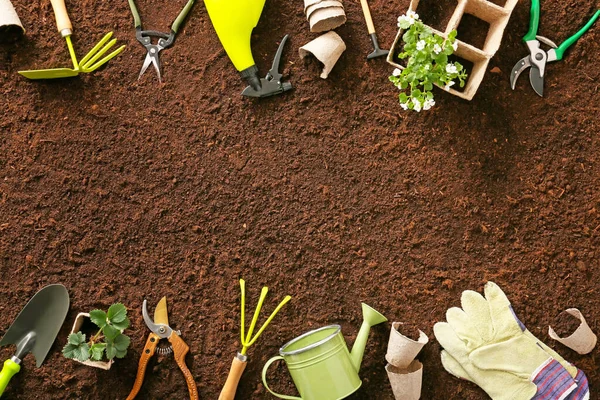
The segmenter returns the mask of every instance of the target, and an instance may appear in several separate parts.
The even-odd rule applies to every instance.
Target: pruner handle
[[[141,388],[145,377],[145,374],[149,361],[154,354],[160,337],[154,333],[150,333],[143,351],[139,361],[138,368],[134,385],[130,393],[127,398],[127,400],[131,400],[135,399]]]
[[[72,25],[66,9],[65,0],[50,0],[51,2],[55,17],[58,30],[64,38],[72,34]]]
[[[188,368],[185,361],[185,357],[189,351],[189,347],[179,335],[174,331],[168,340],[171,344],[173,348],[174,356],[176,362],[183,374],[185,378],[191,400],[199,400],[199,397],[197,389],[196,383],[192,374]]]
[[[561,60],[566,50],[578,40],[585,32],[591,28],[591,27],[596,21],[600,16],[600,10],[597,10],[595,14],[592,17],[579,31],[559,45],[557,49],[555,49],[556,55],[556,60]]]
[[[524,41],[536,40],[536,36],[538,31],[539,26],[540,14],[540,4],[539,0],[531,0],[530,19],[529,31],[527,33],[523,38],[523,42]]]

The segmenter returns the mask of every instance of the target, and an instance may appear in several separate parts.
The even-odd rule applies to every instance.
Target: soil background
[[[27,300],[45,284],[63,282],[71,294],[71,309],[56,341],[41,369],[29,355],[5,394],[5,398],[124,399],[134,383],[138,360],[148,334],[139,309],[146,298],[152,308],[163,295],[168,297],[171,322],[191,348],[187,360],[203,399],[217,398],[239,344],[239,277],[247,281],[249,314],[263,285],[271,289],[263,312],[268,313],[287,293],[294,297],[249,351],[250,360],[239,387],[238,399],[270,399],[259,378],[262,367],[283,343],[308,330],[332,323],[340,324],[350,345],[354,340],[361,321],[360,301],[366,302],[390,318],[421,327],[431,339],[419,358],[424,363],[423,399],[483,399],[487,395],[471,383],[457,380],[443,370],[432,328],[467,288],[480,291],[487,280],[496,281],[508,294],[518,315],[531,331],[587,373],[593,398],[600,396],[597,349],[582,357],[548,338],[547,327],[566,307],[579,307],[595,332],[600,331],[599,257],[600,227],[600,102],[600,27],[598,23],[569,50],[564,60],[547,66],[544,98],[537,97],[524,74],[513,92],[508,85],[511,67],[528,52],[521,39],[529,25],[529,2],[519,3],[476,97],[469,103],[436,89],[436,106],[427,113],[402,112],[397,102],[397,90],[387,81],[392,69],[383,59],[365,60],[372,50],[359,2],[345,1],[348,23],[336,30],[349,46],[327,80],[319,79],[316,65],[299,60],[296,49],[319,35],[310,33],[300,1],[268,0],[252,39],[254,57],[264,77],[283,35],[291,34],[282,62],[283,74],[295,87],[292,92],[257,101],[239,96],[244,86],[219,43],[202,2],[198,0],[172,47],[161,52],[164,82],[160,84],[151,68],[138,80],[146,50],[135,39],[132,17],[126,1],[66,1],[74,27],[73,43],[80,57],[110,30],[128,49],[95,73],[61,81],[31,82],[17,74],[18,70],[70,66],[66,45],[56,30],[50,2],[13,1],[28,33],[20,42],[0,46],[0,296],[0,334],[4,334]],[[132,345],[127,356],[106,373],[64,359],[60,353],[77,312],[106,307],[119,300],[130,308]],[[364,385],[351,399],[393,399],[384,360],[390,323],[373,328],[360,373]],[[543,1],[540,32],[559,43],[577,31],[599,6],[596,0]],[[158,357],[150,364],[140,399],[187,398],[186,384],[172,357]],[[396,32],[396,18],[407,10],[409,1],[371,0],[371,9],[382,47],[390,47]],[[167,30],[185,1],[136,0],[146,29]],[[295,392],[283,365],[270,372],[273,389],[291,394]],[[11,347],[0,350],[4,360],[12,355]]]

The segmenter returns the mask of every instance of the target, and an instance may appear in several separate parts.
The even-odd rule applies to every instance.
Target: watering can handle
[[[302,398],[298,397],[279,394],[272,391],[269,387],[266,380],[266,374],[268,369],[273,362],[281,360],[284,360],[284,358],[280,356],[275,356],[268,360],[266,364],[264,366],[262,372],[262,380],[265,387],[271,394],[279,398],[287,400],[302,400]]]

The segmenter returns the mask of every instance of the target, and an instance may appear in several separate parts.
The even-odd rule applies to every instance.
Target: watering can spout
[[[363,357],[371,327],[373,326],[387,321],[387,318],[371,307],[364,303],[362,303],[363,321],[350,355],[353,365],[357,372],[359,372]]]

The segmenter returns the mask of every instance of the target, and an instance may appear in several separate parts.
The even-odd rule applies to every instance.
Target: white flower
[[[397,68],[392,72],[393,77],[394,76],[396,76],[396,77],[401,75],[401,70]]]
[[[435,54],[440,54],[442,51],[442,49],[440,45],[439,44],[435,44],[434,48],[433,50]]]
[[[410,26],[414,24],[416,20],[420,19],[419,18],[418,14],[412,11],[408,11],[405,15],[400,16],[398,19],[398,26],[400,27],[403,22]]]
[[[446,72],[449,74],[457,74],[458,72],[458,71],[457,67],[453,64],[447,64],[446,67]]]
[[[451,86],[452,86],[456,83],[454,81],[450,81],[444,88],[445,90],[449,90]]]
[[[417,42],[416,47],[417,50],[420,51],[424,49],[426,45],[426,42],[423,40],[421,40]]]
[[[420,112],[422,108],[422,104],[421,103],[418,99],[414,98],[412,98],[413,106],[414,104],[413,110]]]
[[[456,51],[458,47],[458,43],[456,42],[455,41],[452,45],[454,51]]]
[[[428,99],[430,100],[426,100],[423,105],[423,110],[428,110],[435,105],[435,101],[432,99]]]
[[[417,20],[419,19],[419,15],[415,12],[410,10],[408,12],[407,10],[406,16],[409,18],[413,18],[411,19]]]
[[[408,110],[408,103],[400,103],[401,108],[404,110]]]

